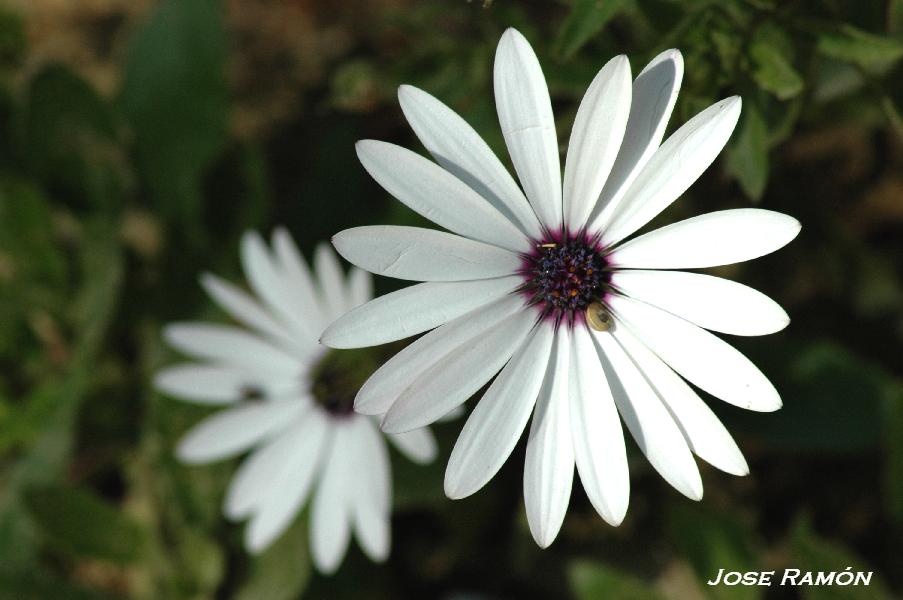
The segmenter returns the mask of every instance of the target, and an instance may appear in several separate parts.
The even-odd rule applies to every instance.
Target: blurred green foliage
[[[555,2],[375,1],[366,3],[149,0],[138,17],[112,2],[54,26],[54,2],[32,1],[25,12],[0,9],[0,598],[297,598],[501,597],[650,598],[890,597],[903,591],[903,352],[903,2],[870,0],[579,0]],[[459,424],[439,424],[440,460],[426,469],[394,458],[396,508],[389,564],[372,565],[353,547],[337,576],[326,579],[310,570],[304,516],[269,550],[253,559],[241,549],[241,526],[227,523],[218,510],[233,464],[181,467],[171,455],[176,440],[207,411],[157,395],[148,384],[152,372],[173,358],[158,338],[161,324],[174,319],[222,318],[202,296],[195,277],[207,269],[239,281],[237,238],[244,229],[286,224],[307,252],[341,228],[370,223],[422,224],[366,177],[354,158],[353,141],[372,136],[419,149],[394,99],[397,85],[411,82],[454,106],[505,157],[491,94],[492,56],[500,33],[515,25],[533,42],[548,78],[563,142],[583,92],[597,69],[615,54],[628,53],[634,73],[665,47],[681,48],[687,69],[671,129],[720,97],[742,95],[743,116],[724,156],[662,219],[669,221],[708,210],[757,205],[792,214],[804,222],[801,238],[775,256],[717,272],[756,286],[788,308],[794,323],[769,339],[733,339],[781,389],[786,408],[770,415],[747,414],[711,400],[749,459],[752,475],[737,479],[703,467],[706,498],[697,506],[667,487],[631,446],[632,499],[626,522],[615,530],[598,519],[577,485],[560,538],[545,552],[536,548],[525,525],[521,496],[522,447],[487,489],[455,504],[442,496],[442,469]],[[787,589],[707,587],[718,568],[840,570],[849,566],[877,572],[870,588]],[[100,56],[115,77],[112,90],[97,83],[84,54],[111,36],[121,50]],[[82,46],[55,45],[79,27],[85,28]],[[399,283],[379,281],[380,292]]]

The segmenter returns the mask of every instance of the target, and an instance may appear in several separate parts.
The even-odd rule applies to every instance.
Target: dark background
[[[0,598],[541,598],[886,598],[903,589],[903,221],[903,1],[577,0],[570,2],[247,0],[9,0],[0,11]],[[783,393],[784,409],[774,414],[747,413],[707,397],[748,457],[752,474],[738,479],[701,464],[706,496],[698,505],[668,488],[631,443],[631,508],[621,528],[611,528],[596,515],[577,484],[560,537],[549,550],[538,550],[527,529],[522,500],[522,446],[485,490],[459,502],[442,496],[442,472],[460,422],[437,426],[443,449],[434,466],[416,467],[394,454],[395,512],[391,560],[375,566],[353,545],[339,573],[326,579],[311,570],[303,515],[272,549],[253,560],[240,549],[241,528],[219,516],[221,495],[235,464],[185,468],[172,458],[173,443],[206,411],[156,394],[148,383],[155,369],[175,358],[160,343],[161,324],[177,319],[224,318],[202,295],[196,275],[208,269],[239,282],[238,238],[244,230],[286,224],[306,253],[340,229],[361,224],[420,222],[367,177],[354,156],[353,141],[370,136],[422,150],[403,120],[394,92],[401,82],[424,88],[462,113],[507,161],[494,111],[491,78],[494,47],[506,26],[517,26],[535,46],[548,80],[564,141],[581,95],[597,70],[613,55],[627,52],[635,75],[650,58],[668,46],[682,49],[687,70],[670,131],[718,98],[743,95],[743,115],[727,149],[693,188],[656,222],[668,222],[714,209],[759,206],[791,214],[804,223],[801,235],[784,250],[754,262],[715,270],[763,290],[787,308],[793,323],[778,335],[729,340],[755,361]],[[706,587],[718,569],[842,571],[875,571],[870,588]],[[398,282],[380,279],[377,291],[390,291]]]

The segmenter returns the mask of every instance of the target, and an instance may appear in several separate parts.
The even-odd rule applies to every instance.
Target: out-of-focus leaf
[[[903,56],[903,39],[870,33],[846,24],[841,26],[835,31],[823,32],[818,35],[817,48],[820,53],[826,56],[854,64],[874,73],[881,73],[887,70]]]
[[[0,181],[0,253],[8,263],[3,267],[8,273],[9,288],[4,287],[4,280],[0,278],[0,293],[7,291],[22,296],[22,286],[54,287],[62,285],[66,276],[65,261],[65,252],[55,244],[53,237],[53,227],[49,205],[43,193],[28,181],[4,176]]]
[[[225,572],[224,548],[213,539],[205,536],[189,524],[184,524],[178,533],[177,570],[180,579],[187,581],[187,585],[202,597],[208,597],[214,595],[217,587],[220,583]]]
[[[888,393],[887,412],[885,436],[888,452],[887,464],[885,474],[886,500],[887,509],[894,521],[899,525],[903,524],[903,383],[896,382]]]
[[[741,51],[741,43],[742,39],[733,29],[726,27],[719,27],[713,29],[710,33],[711,42],[714,47],[722,69],[729,72],[734,70],[736,64]]]
[[[791,536],[792,568],[799,569],[801,573],[810,572],[840,573],[849,568],[854,577],[857,572],[873,572],[869,586],[853,585],[839,586],[835,585],[803,586],[798,588],[802,593],[802,597],[808,600],[879,600],[888,599],[892,597],[881,575],[848,549],[818,536],[805,518],[797,523]]]
[[[668,522],[670,539],[693,567],[700,580],[707,581],[715,577],[719,570],[746,572],[756,570],[758,566],[753,546],[752,533],[741,521],[732,515],[715,513],[710,510],[684,503],[676,506],[670,511]],[[725,600],[752,599],[761,597],[760,588],[744,586],[713,586],[708,588],[712,597]]]
[[[743,111],[735,140],[729,148],[727,163],[728,169],[737,179],[745,194],[755,202],[760,201],[767,185],[769,169],[768,144],[768,131],[758,108],[751,102],[747,102]]]
[[[899,34],[899,33],[903,32],[903,0],[890,0],[888,8],[888,31]]]
[[[23,23],[23,17],[9,6],[5,5],[0,8],[0,68],[16,67],[21,61],[27,48],[27,41]]]
[[[596,600],[602,598],[617,598],[621,600],[659,600],[663,597],[652,587],[635,577],[603,563],[581,560],[570,563],[568,570],[568,578],[571,591],[578,600]]]
[[[815,85],[814,98],[820,102],[830,102],[851,94],[861,89],[865,84],[865,79],[861,71],[854,66],[850,64],[833,60],[826,60],[820,65]]]
[[[585,44],[594,36],[601,32],[605,25],[625,7],[626,0],[574,0],[572,7],[562,24],[555,41],[555,52],[561,59],[569,59]]]
[[[112,600],[112,596],[92,589],[88,589],[68,583],[49,573],[34,571],[26,571],[14,573],[6,573],[0,567],[0,600],[41,600],[54,599],[77,600]]]
[[[291,527],[269,548],[253,560],[249,576],[237,593],[236,600],[255,600],[261,598],[272,600],[289,600],[300,597],[310,577],[311,568],[308,548],[307,529],[305,525],[306,515],[299,515]]]
[[[136,150],[144,179],[150,187],[161,210],[171,218],[186,218],[195,223],[201,200],[199,187],[202,175],[224,146],[228,106],[228,91],[224,70],[226,47],[220,4],[214,0],[165,0],[133,41],[126,67],[121,102],[134,130]]]
[[[734,425],[756,435],[772,449],[818,452],[827,454],[862,451],[874,447],[881,439],[883,415],[882,410],[890,380],[886,372],[834,342],[828,341],[807,342],[803,344],[786,341],[777,346],[771,344],[751,357],[762,370],[770,375],[784,398],[788,399],[781,410],[781,419],[738,419],[726,413],[725,418]]]
[[[147,551],[147,532],[118,509],[83,490],[54,485],[26,490],[25,501],[28,512],[49,544],[59,550],[76,557],[89,557],[109,560],[118,563],[127,563],[141,559]]]
[[[752,72],[753,78],[761,87],[782,100],[786,100],[799,94],[803,88],[803,79],[795,69],[788,57],[784,55],[779,47],[767,39],[758,38],[751,43],[749,51],[753,65]]]
[[[5,569],[17,569],[31,562],[36,552],[36,533],[30,520],[25,516],[21,495],[26,488],[38,485],[49,484],[62,479],[73,441],[72,427],[79,403],[88,386],[96,358],[115,311],[122,279],[122,259],[112,227],[100,227],[89,236],[82,255],[84,287],[73,298],[74,318],[73,327],[79,334],[64,376],[47,385],[55,384],[55,411],[49,414],[35,442],[8,473],[0,486],[0,552]]]
[[[59,65],[52,65],[39,72],[30,82],[23,126],[26,158],[37,175],[51,186],[60,187],[70,195],[94,206],[110,207],[117,198],[120,184],[118,172],[115,123],[110,107],[87,83],[67,68]]]

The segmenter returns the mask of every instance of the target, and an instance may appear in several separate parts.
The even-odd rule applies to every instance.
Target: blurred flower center
[[[353,414],[354,398],[362,383],[359,366],[363,362],[359,352],[351,351],[330,351],[324,356],[313,370],[313,380],[311,388],[315,402],[332,417],[346,417]]]
[[[610,278],[607,262],[600,249],[590,241],[579,238],[572,238],[561,241],[550,241],[537,243],[535,251],[528,257],[526,266],[522,272],[527,280],[525,290],[531,297],[531,301],[538,305],[544,305],[544,312],[558,314],[562,312],[571,313],[584,310],[590,303],[600,299]]]
[[[240,391],[241,399],[246,402],[256,402],[264,399],[265,395],[264,390],[258,386],[249,384],[242,387]]]

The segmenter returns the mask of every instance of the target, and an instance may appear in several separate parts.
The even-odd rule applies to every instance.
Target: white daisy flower
[[[227,407],[202,421],[182,439],[176,451],[180,460],[197,465],[250,452],[229,484],[223,512],[231,519],[248,519],[244,544],[252,554],[264,550],[286,529],[312,494],[310,541],[315,566],[323,573],[335,572],[345,554],[352,530],[365,553],[376,562],[387,558],[390,542],[391,473],[387,448],[376,417],[355,414],[352,401],[357,390],[347,372],[360,364],[354,353],[332,351],[318,343],[318,336],[332,319],[373,298],[371,274],[353,268],[346,279],[335,254],[326,244],[318,246],[314,261],[316,275],[311,273],[287,231],[276,229],[272,241],[272,252],[257,233],[246,233],[240,251],[244,270],[255,297],[209,273],[201,278],[202,285],[215,302],[244,327],[203,323],[183,323],[167,325],[164,336],[171,346],[202,362],[170,366],[157,374],[154,385],[163,392],[195,403]],[[436,455],[436,445],[430,430],[413,428],[407,433],[387,436],[401,452],[416,463],[430,462]]]
[[[616,56],[599,71],[580,105],[571,134],[562,181],[558,145],[549,95],[538,60],[523,35],[510,28],[502,37],[495,57],[494,80],[498,117],[521,188],[477,133],[449,108],[422,90],[402,85],[398,94],[405,116],[438,165],[404,148],[373,140],[358,142],[358,155],[365,169],[393,196],[452,233],[409,227],[360,227],[340,232],[333,241],[340,253],[352,263],[379,275],[424,282],[374,300],[344,315],[324,332],[322,343],[339,349],[386,343],[432,330],[391,359],[362,386],[354,407],[364,414],[384,414],[382,430],[402,433],[428,424],[474,394],[500,371],[464,425],[448,463],[444,488],[449,498],[463,498],[482,488],[506,461],[532,414],[524,474],[525,507],[531,530],[539,546],[549,546],[559,531],[570,497],[574,465],[593,506],[608,523],[619,525],[628,509],[629,483],[622,420],[654,468],[675,488],[692,499],[702,498],[702,481],[692,453],[728,473],[746,475],[749,467],[728,432],[687,382],[727,402],[750,410],[773,411],[782,405],[777,391],[747,357],[705,329],[737,335],[762,335],[786,327],[789,317],[774,301],[744,285],[708,275],[660,269],[703,268],[749,260],[777,250],[796,236],[801,225],[790,216],[759,209],[725,210],[691,218],[624,241],[676,200],[709,166],[728,140],[740,114],[740,98],[726,98],[700,113],[660,143],[682,79],[683,59],[676,49],[659,54],[632,82],[627,57]]]

